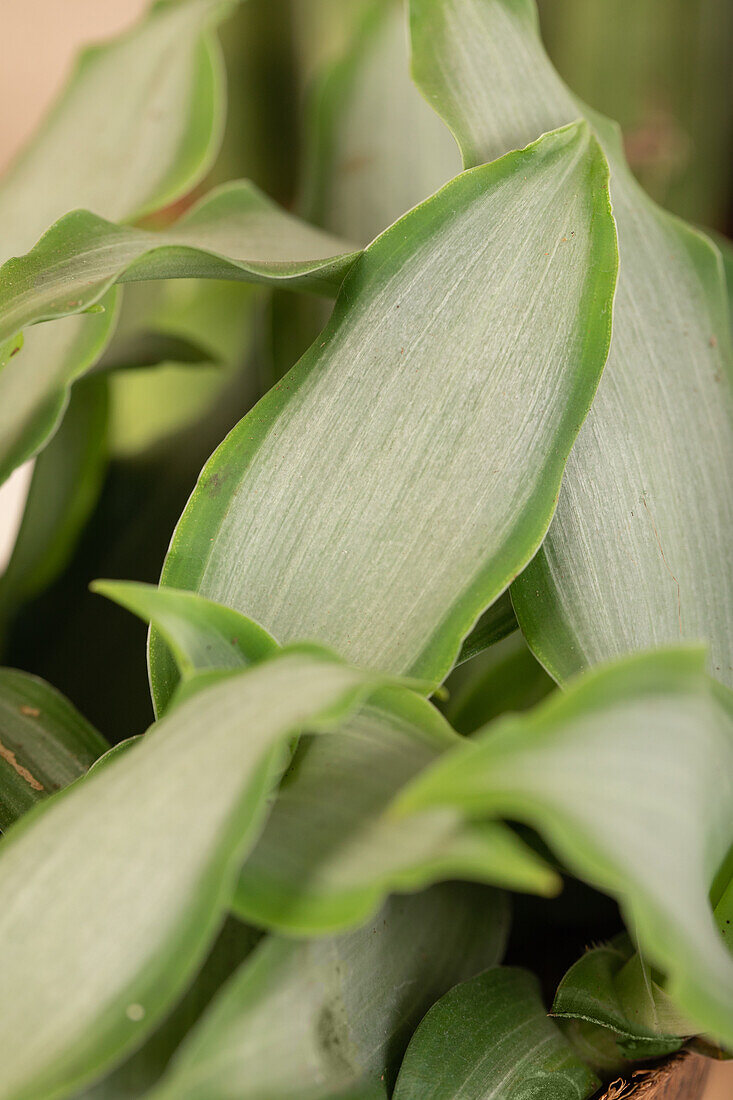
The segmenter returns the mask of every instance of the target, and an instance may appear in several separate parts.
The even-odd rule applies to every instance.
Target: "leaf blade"
[[[246,181],[220,186],[171,227],[157,232],[116,225],[81,209],[67,215],[48,230],[34,248],[23,257],[10,260],[0,270],[0,339],[4,340],[27,326],[85,311],[117,282],[157,279],[202,277],[280,283],[326,292],[337,287],[359,252],[287,214]]]
[[[217,44],[211,37],[211,26],[231,8],[215,0],[186,0],[176,5],[158,5],[136,28],[107,44],[87,51],[81,58],[56,107],[0,184],[1,260],[27,250],[47,226],[74,208],[88,205],[96,214],[115,219],[128,218],[182,194],[206,171],[219,144],[223,111],[221,73]],[[27,334],[22,363],[16,358],[0,373],[0,478],[6,478],[14,467],[37,452],[59,423],[66,402],[68,385],[93,365],[109,339],[116,314],[110,301],[104,315],[65,322],[57,331],[37,329]]]
[[[60,693],[39,678],[15,669],[1,668],[0,676],[0,831],[4,831],[16,820],[55,791],[65,787],[84,774],[97,758],[109,748],[107,742]]]
[[[452,989],[427,1014],[414,1035],[401,1068],[393,1100],[483,1100],[487,1097],[505,1100],[517,1095],[517,1089],[531,1096],[536,1088],[544,1100],[584,1100],[596,1091],[601,1082],[573,1051],[558,1028],[546,1015],[536,979],[526,971],[496,967]]]
[[[178,674],[184,678],[206,670],[245,667],[275,653],[279,647],[268,633],[256,623],[232,609],[205,599],[193,593],[133,582],[97,581],[91,584],[92,591],[111,599],[144,620],[150,622],[165,640],[175,660]],[[164,694],[166,704],[172,695],[175,684],[171,682]]]
[[[496,598],[540,543],[553,509],[564,460],[591,399],[606,353],[615,267],[614,229],[604,192],[604,168],[582,128],[570,127],[505,160],[464,174],[397,223],[365,251],[348,274],[329,326],[292,372],[234,430],[204,470],[171,544],[161,583],[197,591],[250,614],[282,641],[301,636],[322,639],[362,664],[403,671],[438,682],[448,670],[478,613]],[[563,225],[566,200],[571,204],[584,254],[581,264],[559,251],[558,264],[570,281],[565,322],[552,324],[561,341],[543,361],[554,380],[546,395],[536,376],[536,358],[523,359],[529,328],[539,320],[534,249],[543,252],[515,205],[534,166],[544,177]],[[494,201],[512,211],[501,227],[502,256],[512,273],[511,309],[504,297],[478,310],[466,275],[497,267],[489,243],[475,255],[476,233],[487,217],[498,232]],[[499,418],[514,441],[518,435],[511,413],[526,417],[529,380],[534,396],[542,389],[549,402],[529,428],[533,441],[509,472],[506,436],[495,439],[489,460],[484,449],[493,427],[494,385],[508,396]],[[467,527],[461,539],[448,535],[453,556],[419,532],[452,529],[446,514]],[[525,268],[527,315],[518,320],[514,260]],[[465,321],[468,296],[478,326],[460,346],[449,334]],[[154,688],[164,674],[165,656],[153,644],[150,666]],[[474,446],[482,456],[477,469],[478,488],[464,477]],[[581,336],[574,326],[581,300],[591,320]],[[384,343],[390,359],[370,353]],[[503,382],[511,361],[513,388]],[[305,490],[297,472],[310,469]],[[564,190],[566,171],[575,183]],[[513,493],[524,493],[520,509]],[[388,609],[384,583],[390,581]]]
[[[403,786],[462,741],[425,700],[404,691],[383,690],[331,735],[302,739],[259,841],[244,863],[232,904],[242,919],[289,935],[306,936],[329,934],[358,925],[371,917],[388,894],[398,891],[410,893],[446,879],[468,879],[508,888],[552,895],[560,888],[555,873],[508,828],[499,823],[469,823],[448,814],[418,814],[397,823],[388,811]]]
[[[627,167],[614,126],[581,103],[562,83],[541,46],[534,0],[412,0],[413,68],[419,86],[456,135],[468,165],[490,159],[581,113],[591,122],[610,160],[612,201],[618,224],[621,263],[609,360],[593,406],[568,463],[555,518],[540,552],[513,587],[512,596],[521,626],[538,658],[558,681],[595,664],[638,650],[704,639],[711,645],[711,666],[725,683],[733,683],[730,653],[733,646],[733,585],[727,552],[733,516],[726,475],[733,462],[733,399],[730,392],[733,367],[720,257],[709,240],[658,208],[644,195]]]
[[[416,781],[403,795],[404,812],[431,805],[454,805],[469,813],[516,816],[538,828],[575,873],[619,899],[632,931],[646,957],[668,974],[670,996],[698,1027],[733,1043],[733,963],[715,924],[709,898],[710,884],[733,839],[729,808],[733,786],[733,730],[729,692],[704,674],[704,649],[678,649],[636,655],[579,678],[573,689],[546,702],[530,715],[514,716],[486,728],[483,733]]]
[[[236,974],[187,1041],[159,1091],[153,1094],[155,1100],[221,1100],[232,1095],[245,1100],[346,1100],[361,1086],[385,1097],[412,1030],[431,1003],[458,980],[497,960],[503,952],[507,929],[507,907],[501,894],[462,884],[434,888],[416,897],[391,899],[372,922],[354,932],[333,939],[298,942],[271,937]]]
[[[303,724],[327,725],[343,716],[375,682],[313,649],[282,653],[254,668],[221,677],[210,688],[189,694],[154,731],[89,778],[36,809],[3,842],[0,860],[3,990],[0,1000],[0,1040],[4,1070],[0,1090],[3,1100],[64,1096],[141,1039],[181,991],[217,931],[230,895],[236,869],[261,822],[274,768],[279,767],[284,740]],[[56,950],[63,927],[64,952]],[[131,821],[130,805],[138,806]]]

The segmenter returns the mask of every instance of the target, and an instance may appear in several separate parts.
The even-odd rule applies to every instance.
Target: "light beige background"
[[[14,153],[39,120],[55,92],[61,85],[80,44],[110,36],[135,21],[148,5],[148,0],[0,0],[0,41],[2,45],[2,64],[0,68],[0,170],[4,168]]]
[[[132,24],[148,6],[149,0],[0,0],[0,40],[3,56],[0,72],[0,173],[5,170],[42,118],[67,76],[79,47],[115,34]],[[0,487],[0,572],[4,569],[12,549],[22,514],[33,464],[29,462]]]
[[[133,23],[147,7],[149,0],[0,0],[0,39],[3,57],[0,67],[0,171],[4,170],[42,117],[65,78],[79,46],[114,34]],[[0,491],[0,570],[12,544],[25,497],[30,469],[22,468]],[[733,1065],[716,1067],[705,1100],[733,1100]]]

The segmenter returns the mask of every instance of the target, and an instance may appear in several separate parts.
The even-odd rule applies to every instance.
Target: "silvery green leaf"
[[[503,896],[487,889],[459,883],[437,887],[413,897],[391,899],[374,919],[355,932],[335,938],[302,942],[268,937],[225,987],[183,1045],[170,1070],[150,1100],[360,1100],[386,1097],[412,1032],[427,1009],[451,986],[501,959],[506,939],[508,910]]]
[[[552,1010],[554,1017],[582,1021],[606,1029],[612,1034],[621,1053],[631,1059],[661,1057],[680,1048],[684,1037],[695,1032],[658,983],[650,967],[634,949],[627,936],[619,936],[611,943],[590,949],[568,970],[557,988]]]
[[[65,1095],[102,1072],[129,1049],[138,1046],[179,997],[198,969],[224,918],[238,868],[261,827],[272,782],[281,767],[286,741],[304,726],[317,730],[340,720],[379,684],[376,678],[347,667],[320,650],[287,650],[245,671],[210,674],[141,740],[84,780],[43,803],[11,830],[0,845],[0,1051],[2,1100],[38,1100]]]
[[[552,895],[560,888],[558,876],[507,827],[497,822],[473,823],[450,811],[419,813],[398,821],[387,812],[402,788],[423,770],[463,742],[428,702],[405,690],[385,689],[331,734],[303,738],[284,777],[263,833],[243,867],[232,905],[245,920],[292,935],[317,935],[354,926],[370,918],[389,892],[414,891],[433,882],[448,879],[473,879],[513,889]]]
[[[233,669],[253,664],[274,653],[278,647],[272,638],[256,623],[230,608],[215,603],[193,593],[133,582],[107,580],[92,582],[92,590],[114,601],[153,625],[164,639],[175,661],[177,675],[184,678],[208,669]]]
[[[433,806],[454,807],[475,818],[504,816],[523,821],[538,829],[574,873],[619,899],[629,927],[644,956],[667,976],[665,987],[679,1011],[699,1029],[733,1047],[733,960],[717,928],[709,898],[710,884],[733,843],[733,708],[730,691],[706,675],[704,649],[673,649],[632,656],[579,678],[564,695],[555,695],[531,712],[497,720],[427,770],[405,789],[397,804],[406,815]]]
[[[479,654],[468,663],[453,670],[445,685],[449,698],[441,707],[453,728],[463,735],[470,735],[493,719],[509,711],[523,711],[535,706],[555,688],[555,684],[534,657],[521,634],[516,632]]]
[[[460,171],[460,154],[451,135],[430,110],[410,79],[407,28],[403,0],[369,0],[351,13],[352,31],[348,48],[321,78],[314,104],[305,209],[309,219],[348,239],[367,244],[405,212],[426,198]]]
[[[248,182],[235,182],[219,187],[171,227],[157,232],[112,223],[82,209],[68,214],[50,228],[27,255],[7,261],[0,271],[0,340],[9,339],[13,333],[34,324],[84,311],[100,300],[115,282],[178,278],[240,279],[249,282],[270,282],[326,292],[336,290],[359,251],[285,213]]]
[[[109,405],[106,379],[90,378],[82,381],[74,390],[63,423],[49,445],[35,461],[21,521],[8,564],[0,577],[0,633],[4,633],[18,608],[45,589],[65,568],[98,499],[107,466],[108,419]]]
[[[211,29],[233,6],[222,0],[183,0],[175,5],[155,5],[147,18],[117,39],[84,52],[51,114],[0,184],[0,261],[27,251],[50,224],[77,207],[87,207],[97,215],[114,220],[127,219],[168,203],[191,188],[209,167],[219,144],[223,122],[224,92],[219,49]],[[54,430],[65,407],[68,385],[93,365],[109,338],[115,320],[114,298],[108,298],[104,314],[67,321],[53,329],[37,329],[27,334],[23,351],[0,374],[0,479],[39,449]]]
[[[378,238],[355,262],[342,287],[330,324],[292,371],[233,430],[205,468],[174,536],[164,567],[163,584],[197,591],[255,618],[281,643],[302,636],[324,641],[362,666],[406,672],[439,684],[456,659],[463,637],[537,549],[551,517],[567,454],[593,397],[608,345],[616,261],[615,231],[607,202],[605,163],[585,123],[549,134],[525,150],[461,175]],[[170,675],[165,652],[153,643],[150,668],[156,696]]]
[[[726,683],[733,683],[733,574],[729,563],[733,505],[729,484],[733,458],[732,355],[720,253],[703,235],[655,206],[628,171],[614,126],[585,107],[563,84],[541,47],[534,0],[411,0],[414,74],[427,99],[453,130],[468,166],[491,160],[582,114],[590,120],[610,161],[612,203],[619,230],[620,270],[609,361],[591,411],[569,459],[554,521],[540,551],[511,590],[520,624],[537,656],[558,681],[597,663],[637,650],[706,638],[711,647],[711,670]]]

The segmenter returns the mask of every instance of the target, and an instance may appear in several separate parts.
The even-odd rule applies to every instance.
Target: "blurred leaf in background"
[[[562,76],[578,96],[622,125],[629,164],[642,184],[655,200],[684,218],[730,233],[733,229],[733,76],[733,4],[726,0],[606,0],[602,5],[584,0],[539,0],[542,33],[549,54]]]

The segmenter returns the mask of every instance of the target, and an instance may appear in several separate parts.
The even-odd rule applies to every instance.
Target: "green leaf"
[[[96,372],[148,368],[155,367],[165,362],[196,365],[215,365],[214,357],[209,349],[183,337],[155,331],[141,331],[130,335],[118,342],[113,342],[98,362],[96,368]]]
[[[17,333],[10,339],[5,341],[0,347],[0,369],[5,368],[11,359],[17,355],[23,347],[24,341],[22,333]]]
[[[541,47],[533,0],[412,0],[413,68],[419,87],[456,134],[467,166],[492,159],[583,113],[591,120],[610,162],[612,204],[618,226],[621,261],[610,356],[594,405],[569,459],[554,520],[541,550],[512,589],[515,611],[533,650],[555,679],[562,681],[576,671],[629,652],[703,638],[710,642],[712,670],[724,681],[733,683],[733,575],[728,557],[733,510],[729,473],[733,460],[730,339],[720,255],[705,237],[655,206],[629,173],[614,126],[582,105],[561,82]]]
[[[239,866],[262,824],[268,793],[287,738],[304,726],[321,729],[343,718],[377,683],[375,678],[347,667],[321,651],[300,647],[239,673],[219,673],[217,682],[192,693],[138,743],[84,781],[37,808],[4,839],[0,853],[0,1051],[2,1100],[41,1100],[69,1093],[141,1041],[186,987],[221,924]]]
[[[367,243],[408,210],[460,172],[460,157],[454,140],[429,109],[409,78],[408,49],[403,0],[352,0],[347,6],[321,2],[307,4],[308,16],[293,11],[301,42],[309,39],[325,54],[324,46],[339,34],[346,41],[340,50],[329,49],[340,56],[319,73],[305,129],[305,194],[302,206],[308,219],[351,240]],[[270,386],[281,379],[319,334],[328,319],[327,303],[274,292],[267,318]]]
[[[130,1100],[141,1097],[159,1081],[188,1031],[193,1027],[220,988],[256,946],[262,934],[234,919],[227,919],[210,953],[193,983],[175,1009],[129,1058],[100,1081],[75,1095],[74,1100]]]
[[[657,1058],[678,1050],[682,1045],[684,1035],[694,1034],[694,1029],[685,1021],[653,976],[627,937],[621,936],[609,944],[589,950],[571,967],[558,986],[553,1005],[553,1016],[581,1020],[609,1030],[616,1036],[619,1049],[628,1058]]]
[[[605,165],[584,124],[549,134],[527,149],[458,177],[376,240],[349,271],[328,326],[295,368],[234,429],[206,466],[172,541],[163,574],[164,584],[197,591],[255,617],[281,642],[301,636],[325,641],[362,666],[407,672],[438,684],[456,659],[463,636],[534,553],[549,523],[567,455],[592,398],[606,353],[616,263],[615,234],[607,202]],[[155,695],[168,674],[161,645],[152,646],[151,671]],[[560,238],[575,233],[567,248]]]
[[[271,928],[302,935],[337,931],[368,919],[391,889],[415,890],[443,877],[463,876],[540,893],[554,893],[559,886],[555,874],[510,831],[499,825],[473,826],[457,823],[451,815],[420,815],[396,829],[382,814],[403,785],[436,757],[461,741],[428,703],[408,691],[382,691],[374,703],[343,724],[334,735],[303,738],[281,786],[265,831],[245,864],[233,904],[243,918]],[[155,624],[175,656],[178,672],[186,678],[200,671],[256,663],[277,648],[263,629],[240,614],[190,593],[125,582],[95,582],[91,587]]]
[[[715,233],[713,236],[722,256],[727,291],[731,328],[733,331],[733,242],[719,234]]]
[[[84,206],[111,220],[130,218],[159,207],[189,190],[206,172],[219,145],[222,127],[224,93],[219,51],[210,27],[232,7],[218,0],[183,0],[175,5],[156,5],[146,20],[116,40],[84,52],[62,96],[32,142],[0,184],[0,260],[27,251],[47,227],[69,211]],[[69,321],[54,330],[40,329],[27,333],[24,349],[0,374],[0,479],[40,448],[54,430],[63,411],[67,385],[93,365],[108,340],[115,317],[111,300],[104,315]]]
[[[534,657],[521,634],[517,632],[481,654],[469,664],[455,669],[445,684],[450,697],[442,709],[451,724],[460,734],[469,735],[490,721],[508,711],[523,711],[535,706],[555,688],[554,683]]]
[[[450,884],[410,898],[392,898],[373,921],[357,931],[335,939],[298,942],[268,938],[227,985],[185,1043],[162,1086],[149,1100],[275,1100],[330,1100],[374,1095],[385,1098],[413,1029],[430,1005],[456,982],[497,961],[503,953],[508,927],[507,905],[501,894],[466,884]]]
[[[514,632],[519,628],[511,601],[509,592],[505,592],[495,603],[484,612],[469,635],[463,642],[456,664],[460,665],[472,659]]]
[[[79,209],[58,221],[25,256],[8,261],[0,271],[0,341],[38,321],[56,319],[84,310],[100,299],[115,282],[178,278],[242,279],[249,282],[270,282],[305,287],[326,293],[335,291],[359,251],[285,213],[248,182],[233,182],[213,191],[172,227],[157,232],[117,225]]]
[[[366,244],[406,212],[460,172],[460,156],[453,139],[425,103],[409,77],[407,41],[403,0],[372,0],[351,16],[354,26],[347,51],[321,78],[312,110],[309,156],[310,168],[304,209],[309,219],[344,237]]]
[[[302,739],[281,786],[264,832],[243,867],[232,906],[245,920],[294,935],[314,935],[354,926],[370,917],[390,891],[413,891],[443,878],[467,878],[550,895],[559,889],[559,877],[510,830],[499,823],[468,823],[451,813],[421,813],[397,822],[386,812],[402,787],[442,755],[462,742],[428,702],[408,692],[392,689],[383,691],[332,735]]]
[[[52,327],[34,328],[23,334],[22,351],[0,370],[0,484],[17,467],[37,453],[58,428],[69,401],[69,386],[92,368],[109,340],[116,321],[119,299],[117,289],[105,296],[103,313],[64,320]]]
[[[125,739],[113,745],[105,752],[91,765],[87,774],[91,775],[104,768],[116,758],[126,752],[136,744],[143,739],[144,734],[138,734]]]
[[[115,581],[96,581],[91,584],[92,590],[116,602],[141,618],[154,624],[175,659],[177,674],[184,678],[207,669],[233,669],[254,664],[277,651],[277,644],[258,624],[230,608],[215,603],[193,593],[133,582]],[[167,706],[175,684],[171,683],[161,696]]]
[[[594,1093],[601,1083],[592,1072],[576,1055],[555,1024],[547,1018],[536,978],[524,970],[495,967],[452,989],[427,1014],[410,1042],[394,1093],[394,1100],[513,1100],[519,1097],[540,1097],[544,1100],[582,1100]]]
[[[0,632],[6,628],[9,620],[21,604],[40,593],[67,565],[80,535],[98,499],[107,465],[108,392],[105,379],[88,378],[75,387],[63,424],[48,447],[36,460],[21,523],[10,560],[0,579]]]
[[[0,668],[0,831],[4,830],[35,805],[83,775],[94,761],[109,748],[105,740],[82,716],[65,697],[39,678],[15,669]]]
[[[539,830],[575,874],[618,898],[643,954],[668,975],[670,996],[695,1025],[733,1046],[733,961],[716,928],[708,896],[712,879],[733,841],[733,709],[729,692],[704,674],[705,650],[679,649],[634,656],[580,678],[564,696],[554,696],[531,714],[500,719],[433,766],[402,794],[401,805],[405,814],[433,806],[452,806],[473,816],[502,815],[528,823]]]
[[[142,368],[113,372],[109,377],[111,406],[110,449],[115,457],[129,457],[144,452],[192,424],[205,425],[228,390],[230,395],[250,354],[256,308],[265,288],[240,282],[209,280],[174,280],[162,282],[126,284],[118,331],[107,353],[117,357],[134,343],[154,333],[157,344],[192,346],[209,361],[200,367],[171,361],[152,369]],[[253,392],[251,400],[255,401],[260,391]]]

